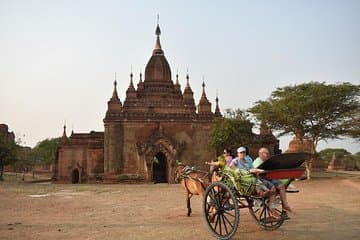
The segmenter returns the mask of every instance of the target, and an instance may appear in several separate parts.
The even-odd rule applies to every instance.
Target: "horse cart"
[[[266,230],[274,230],[278,228],[288,219],[287,213],[282,207],[282,202],[278,193],[272,203],[271,211],[276,211],[280,217],[274,218],[270,213],[270,206],[269,197],[258,195],[255,190],[256,186],[262,178],[271,179],[280,179],[287,188],[293,180],[302,176],[305,169],[301,166],[306,159],[310,156],[305,153],[288,153],[273,156],[257,168],[265,170],[263,174],[258,176],[247,174],[237,174],[232,170],[226,168],[218,172],[219,180],[210,184],[206,189],[203,198],[203,212],[206,223],[209,229],[216,238],[221,239],[229,239],[236,233],[240,219],[240,209],[247,208],[255,221],[260,227]]]

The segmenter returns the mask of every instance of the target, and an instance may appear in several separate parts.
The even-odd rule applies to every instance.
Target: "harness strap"
[[[202,171],[198,170],[193,167],[185,166],[181,172],[180,171],[180,176],[183,178],[185,178],[200,182],[205,189],[204,185],[204,181],[203,178],[205,178],[209,176],[209,173],[207,172]],[[193,173],[202,173],[203,175],[201,177],[197,178],[195,178],[189,175],[189,174]]]
[[[205,183],[204,183],[203,179],[199,178],[195,178],[187,175],[182,177],[185,179],[185,181],[184,181],[186,189],[189,191],[187,184],[186,185],[186,179],[187,179],[199,182],[204,190],[205,189],[206,189]],[[203,176],[201,177],[203,178],[207,176],[205,175]]]

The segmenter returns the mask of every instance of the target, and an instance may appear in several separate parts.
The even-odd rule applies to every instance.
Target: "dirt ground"
[[[0,239],[4,240],[27,239],[122,239],[214,239],[208,230],[203,219],[199,197],[195,196],[192,201],[193,213],[192,217],[185,217],[186,207],[183,193],[179,185],[157,184],[69,185],[61,184],[19,183],[6,181],[0,183]],[[301,192],[288,195],[290,203],[295,212],[279,229],[271,232],[264,231],[257,226],[245,208],[240,211],[240,222],[238,230],[233,239],[290,239],[294,240],[307,239],[325,240],[332,239],[360,239],[360,175],[328,174],[324,173],[310,181],[301,181],[294,183]]]

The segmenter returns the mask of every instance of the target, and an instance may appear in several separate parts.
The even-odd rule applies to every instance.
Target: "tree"
[[[358,152],[353,155],[353,156],[355,160],[355,168],[358,170],[360,170],[360,152]]]
[[[15,167],[16,173],[16,175],[19,169],[22,173],[22,179],[24,182],[25,178],[25,173],[29,171],[30,170],[32,166],[31,155],[31,149],[30,147],[20,146],[18,144],[17,149],[17,158],[15,163]]]
[[[49,167],[53,161],[54,161],[57,148],[60,142],[60,138],[53,138],[49,139],[46,139],[39,142],[37,144],[31,151],[31,156],[34,167],[36,164],[40,164]]]
[[[360,141],[360,110],[357,111],[359,112],[348,121],[344,124],[343,128],[347,130],[346,133],[346,135],[355,139],[358,141]]]
[[[360,152],[353,154],[352,154],[345,149],[341,148],[328,148],[319,152],[319,154],[323,160],[327,162],[327,163],[331,161],[334,155],[337,160],[341,161],[345,168],[345,170],[360,170]]]
[[[245,112],[238,109],[235,110],[227,109],[225,113],[223,118],[218,118],[215,123],[210,136],[209,143],[210,147],[214,148],[218,152],[222,151],[224,148],[228,148],[232,149],[237,147],[241,145],[246,145],[250,143],[253,135],[252,130],[253,125],[248,118],[248,116]]]
[[[17,157],[16,152],[17,154],[17,147],[15,142],[11,141],[6,141],[6,139],[4,136],[0,135],[0,181],[4,180],[3,179],[4,166],[8,165],[16,161]]]
[[[341,161],[349,161],[353,160],[353,158],[352,154],[345,149],[341,148],[328,148],[321,150],[319,153],[319,155],[326,165],[332,160],[334,153],[336,157],[336,159],[337,159]]]
[[[279,136],[289,134],[293,134],[297,139],[303,145],[305,139],[310,139],[312,143],[311,153],[315,155],[317,146],[319,141],[324,140],[338,138],[341,136],[350,135],[349,125],[353,123],[355,116],[359,114],[359,105],[360,85],[353,85],[349,83],[333,84],[328,84],[316,82],[311,82],[276,89],[267,100],[256,102],[254,106],[248,110],[260,121],[264,121],[269,125],[271,129],[279,131]],[[310,180],[311,172],[312,159],[309,159],[306,163],[307,176]]]

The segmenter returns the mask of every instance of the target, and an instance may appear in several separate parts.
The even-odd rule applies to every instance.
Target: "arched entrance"
[[[153,179],[154,183],[166,183],[168,182],[167,175],[167,160],[165,155],[161,152],[158,152],[154,158],[153,163]]]
[[[79,173],[78,169],[74,169],[72,172],[72,183],[74,184],[79,183]]]

